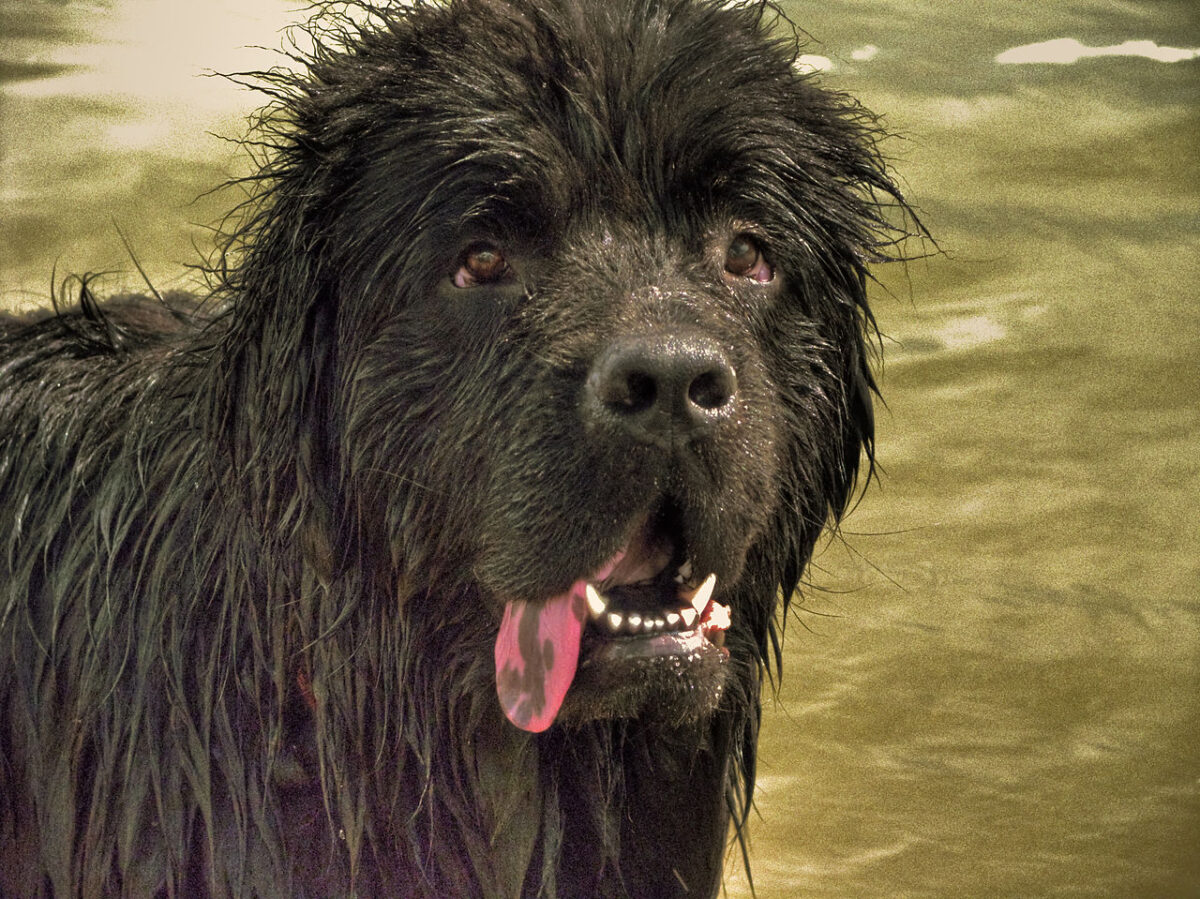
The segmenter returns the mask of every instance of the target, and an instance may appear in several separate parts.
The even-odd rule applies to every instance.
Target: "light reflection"
[[[1120,44],[1100,47],[1090,47],[1073,38],[1060,38],[1042,42],[1014,47],[997,55],[996,62],[1002,64],[1028,64],[1032,63],[1073,64],[1085,58],[1109,56],[1140,57],[1164,63],[1178,62],[1200,57],[1200,48],[1160,47],[1156,42],[1149,40],[1127,40]]]

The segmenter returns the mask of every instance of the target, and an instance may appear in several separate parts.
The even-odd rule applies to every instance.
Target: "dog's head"
[[[650,716],[671,721],[699,718],[718,708],[734,677],[753,685],[770,648],[777,601],[793,592],[820,529],[843,509],[872,432],[864,269],[888,234],[878,199],[899,200],[873,148],[872,122],[849,99],[822,89],[794,67],[795,41],[772,35],[778,16],[767,4],[689,0],[451,0],[447,5],[376,10],[319,48],[307,74],[280,77],[279,154],[267,169],[264,210],[239,237],[249,247],[232,281],[263,305],[235,310],[237,334],[254,333],[255,366],[293,366],[298,383],[292,396],[262,401],[259,414],[279,423],[280,445],[289,444],[287,418],[298,403],[325,443],[301,469],[318,470],[334,558],[390,565],[404,597],[436,595],[447,618],[493,651],[500,701],[510,721],[529,730],[600,717]],[[245,361],[231,367],[253,380]]]

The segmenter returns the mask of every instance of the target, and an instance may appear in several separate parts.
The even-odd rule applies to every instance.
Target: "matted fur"
[[[453,0],[328,14],[299,73],[256,73],[273,102],[258,122],[263,164],[215,272],[213,296],[94,300],[85,281],[79,310],[34,321],[0,320],[0,892],[6,897],[715,896],[730,836],[744,826],[753,788],[761,677],[778,652],[780,618],[822,529],[844,509],[872,430],[865,268],[895,236],[879,208],[902,203],[875,150],[872,118],[794,69],[795,41],[770,5],[682,0]],[[508,724],[497,705],[492,654],[503,598],[551,596],[598,564],[649,495],[668,495],[683,513],[693,554],[721,572],[719,597],[732,608],[728,671],[715,712],[698,715],[600,705],[535,737]],[[679,455],[585,439],[578,399],[588,369],[614,335],[680,328],[706,334],[738,368],[737,415],[713,438]],[[523,261],[517,286],[455,293],[448,283],[464,245],[486,236]],[[733,283],[707,255],[739,230],[756,234],[777,273],[771,286]]]

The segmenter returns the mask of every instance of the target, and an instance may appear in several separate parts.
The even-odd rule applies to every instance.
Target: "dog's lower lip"
[[[588,652],[580,663],[580,671],[598,665],[629,660],[640,660],[676,656],[685,662],[689,659],[697,659],[705,654],[715,652],[727,657],[728,653],[723,646],[723,633],[719,642],[709,639],[699,626],[687,631],[648,635],[623,637],[604,640]]]

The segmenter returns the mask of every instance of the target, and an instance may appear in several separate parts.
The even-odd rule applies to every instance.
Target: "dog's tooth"
[[[631,633],[637,633],[641,628],[643,619],[642,616],[636,613],[631,613],[625,618]]]
[[[624,617],[620,614],[616,612],[610,612],[607,616],[607,622],[609,630],[614,633],[619,632],[624,622]]]
[[[709,575],[689,600],[697,612],[702,614],[707,606],[712,595],[716,581],[715,573]]]
[[[731,625],[731,607],[714,602],[711,607],[708,618],[705,622],[706,626],[722,631],[727,630]]]
[[[666,622],[664,618],[660,617],[655,617],[651,623],[653,632],[656,633],[663,631],[666,627]]]
[[[586,596],[590,614],[592,619],[599,619],[604,613],[607,607],[608,601],[604,596],[599,593],[591,583],[586,585]]]
[[[686,628],[691,629],[695,624],[700,614],[695,609],[689,606],[681,609],[679,614]]]
[[[671,628],[675,628],[681,620],[681,617],[679,613],[674,611],[668,611],[665,616],[665,625]]]
[[[685,581],[691,578],[692,574],[692,564],[690,559],[687,559],[680,567],[678,571],[679,582]]]

